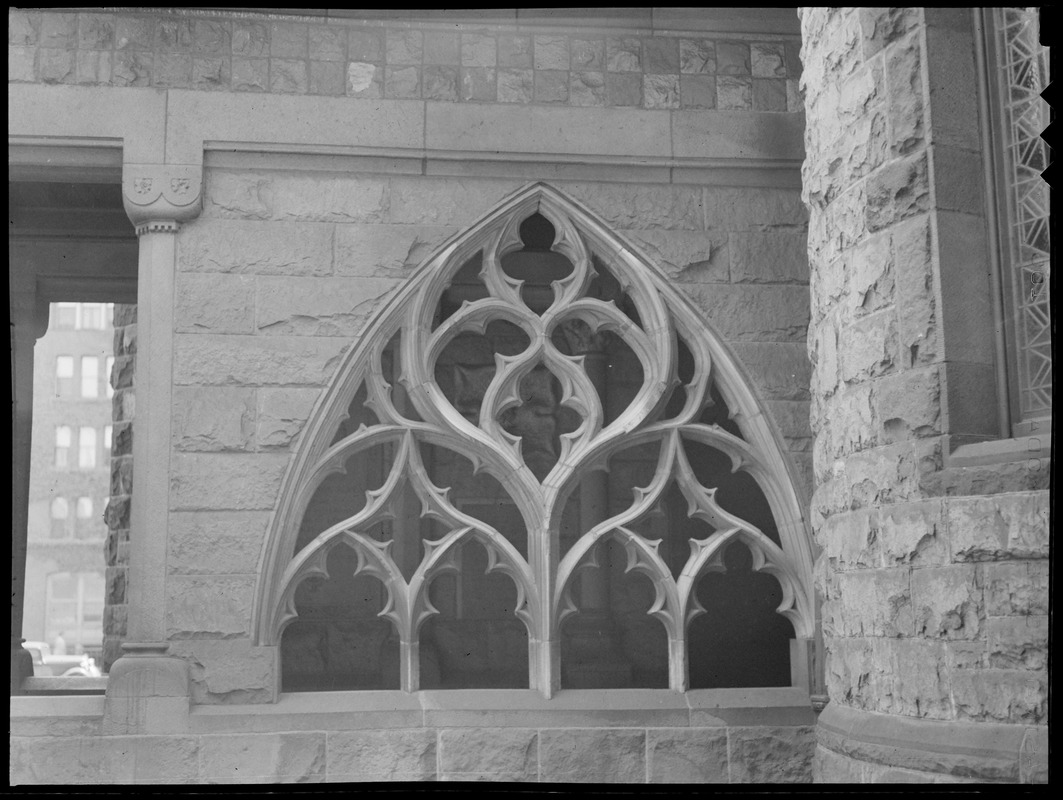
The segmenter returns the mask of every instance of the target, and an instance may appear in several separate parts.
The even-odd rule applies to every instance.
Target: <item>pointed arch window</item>
[[[282,690],[376,688],[523,687],[550,695],[559,688],[791,685],[790,642],[812,638],[811,543],[778,437],[735,362],[688,301],[599,221],[552,188],[537,183],[520,191],[437,251],[373,323],[318,406],[288,475],[272,528],[255,606],[255,641],[281,647]]]

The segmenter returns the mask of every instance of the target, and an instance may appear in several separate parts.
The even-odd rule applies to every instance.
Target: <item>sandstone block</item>
[[[890,8],[868,7],[859,9],[859,22],[862,40],[864,58],[869,58],[886,46],[897,41],[921,22],[920,8]]]
[[[534,90],[534,82],[533,71],[529,69],[498,69],[497,74],[497,98],[499,103],[528,103],[532,101]]]
[[[69,50],[53,48],[40,48],[37,53],[38,73],[41,81],[45,83],[74,83],[76,79],[75,56],[74,52]]]
[[[484,181],[449,179],[402,178],[396,177],[391,181],[390,212],[390,221],[394,223],[439,226],[456,226],[465,227],[507,195],[518,188],[521,184],[516,181]]]
[[[985,720],[989,721],[1036,725],[1045,723],[1047,719],[1047,678],[1045,673],[1019,670],[977,669],[973,670],[955,670],[952,674],[952,693],[958,719]]]
[[[308,26],[302,23],[274,22],[270,26],[270,55],[275,58],[304,59],[308,57]]]
[[[923,152],[888,162],[871,175],[867,182],[866,222],[868,230],[872,232],[882,229],[928,210],[930,201],[926,154]]]
[[[610,37],[606,41],[606,64],[609,72],[639,72],[641,68],[641,43],[639,39],[634,37],[622,37],[614,38]]]
[[[204,735],[200,737],[200,780],[206,783],[278,783],[315,782],[324,780],[326,765],[326,733],[242,733],[227,735]]]
[[[425,65],[448,65],[455,66],[461,64],[460,51],[460,35],[457,31],[437,30],[424,31],[423,46],[423,56]]]
[[[716,232],[672,231],[651,230],[632,230],[623,232],[641,252],[670,278],[683,283],[727,282],[729,274],[727,235]]]
[[[36,78],[35,66],[36,52],[36,47],[9,45],[9,82],[33,82]]]
[[[167,557],[167,568],[170,573],[187,575],[206,574],[252,574],[256,571],[269,520],[268,513],[259,511],[212,512],[171,512]],[[209,559],[203,556],[209,553]]]
[[[765,400],[807,400],[809,396],[810,365],[803,344],[785,343],[736,342],[731,347],[753,378],[755,384],[762,392]]]
[[[361,331],[365,324],[386,300],[398,282],[388,278],[312,278],[258,277],[256,292],[256,328],[260,334],[292,336],[352,337]]]
[[[1039,670],[1045,669],[1047,662],[1048,634],[1048,615],[992,618],[986,621],[989,666],[998,669],[1016,669]]]
[[[346,75],[346,92],[348,96],[360,98],[383,98],[383,87],[385,71],[384,67],[365,62],[355,61],[347,64]]]
[[[427,100],[454,101],[458,99],[458,67],[428,66],[423,69],[423,85],[422,96]]]
[[[753,233],[732,233],[729,237],[731,261],[731,279],[736,282],[771,282],[808,284],[809,270],[807,251],[807,234],[803,231],[778,230],[774,231],[760,231]]]
[[[192,73],[192,85],[193,89],[214,90],[224,90],[229,88],[231,80],[229,59],[218,57],[214,58],[193,58]]]
[[[275,502],[282,475],[287,466],[288,456],[281,454],[207,454],[175,453],[171,461],[170,504],[172,510],[248,510],[271,509]]]
[[[540,782],[601,783],[644,783],[646,778],[645,765],[646,732],[638,729],[569,729],[565,730],[544,730],[540,732]]]
[[[812,779],[812,761],[815,744],[814,727],[803,727],[790,728],[736,727],[727,729],[731,765],[730,777],[731,783],[810,783]]]
[[[42,47],[75,49],[77,41],[77,15],[72,13],[44,13],[41,18],[41,22],[39,43]]]
[[[574,183],[565,185],[563,189],[611,224],[619,228],[632,229],[703,230],[702,211],[703,200],[700,189],[684,186],[648,186],[629,184]]]
[[[787,76],[785,60],[785,53],[784,42],[772,42],[770,43],[751,43],[751,68],[753,76],[766,78],[781,77],[785,78]]]
[[[251,21],[239,20],[233,20],[232,51],[234,56],[243,56],[260,57],[269,54],[269,30],[265,24]]]
[[[601,72],[584,71],[586,72],[570,72],[569,98],[572,104],[582,106],[603,106],[605,102],[605,75]]]
[[[643,102],[645,108],[675,109],[680,107],[679,84],[679,75],[670,75],[648,74],[643,76]]]
[[[532,40],[531,36],[511,35],[500,35],[497,42],[497,64],[501,67],[510,67],[522,69],[529,69],[533,67],[533,61]]]
[[[757,231],[767,226],[804,225],[808,220],[808,213],[801,199],[800,194],[797,190],[751,187],[747,188],[712,188],[706,190],[706,218],[708,227],[739,231]]]
[[[274,93],[305,94],[308,88],[309,82],[307,63],[302,60],[283,59],[271,58],[269,62],[270,74],[270,91]]]
[[[37,43],[39,36],[42,16],[40,12],[30,12],[14,10],[9,10],[8,22],[9,28],[9,45],[32,45]]]
[[[680,75],[680,104],[682,108],[705,109],[715,108],[717,104],[715,79],[710,75]]]
[[[423,35],[421,31],[413,30],[404,30],[386,29],[386,59],[389,64],[397,64],[418,65],[422,63],[423,49]]]
[[[896,678],[888,666],[890,662],[887,639],[857,639],[833,638],[827,640],[827,685],[832,701],[841,703],[865,710],[888,712]]]
[[[909,585],[909,570],[905,568],[845,572],[836,577],[841,604],[840,612],[842,616],[839,628],[843,635],[854,636],[894,636],[911,635],[913,631],[913,613],[911,591]]]
[[[648,74],[669,74],[678,73],[680,64],[678,40],[673,37],[647,37],[642,39],[642,53],[643,71]]]
[[[954,561],[983,561],[1004,558],[1043,558],[1048,556],[1049,536],[1048,492],[1022,492],[983,497],[957,498],[949,499],[948,508],[949,533]]]
[[[538,780],[538,735],[535,729],[489,728],[463,729],[442,730],[439,735],[439,748],[440,778],[447,780],[481,780],[526,782]]]
[[[254,575],[201,577],[185,576],[170,576],[166,582],[167,604],[166,619],[168,639],[209,638],[228,638],[247,635],[250,627],[255,579]]]
[[[327,61],[311,61],[310,66],[310,74],[309,93],[314,94],[319,94],[337,96],[345,95],[345,81],[342,63]]]
[[[274,223],[211,219],[201,219],[181,231],[178,243],[178,269],[191,272],[218,272],[274,275],[323,276],[332,272],[332,226],[309,223]],[[238,290],[244,285],[236,284]]]
[[[877,531],[874,527],[874,512],[869,510],[860,510],[846,513],[837,513],[827,518],[816,530],[816,541],[824,550],[824,554],[830,561],[832,568],[843,572],[854,568],[865,568],[882,566],[875,546]]]
[[[177,305],[175,315],[175,330],[180,332],[251,333],[254,329],[254,279],[240,275],[200,274],[178,274],[176,282]]]
[[[878,377],[896,369],[896,332],[892,315],[885,313],[879,313],[867,317],[852,324],[841,354],[842,368],[841,374],[843,379],[848,382],[865,380]]]
[[[346,46],[346,38],[345,31],[341,28],[335,28],[327,26],[310,26],[309,31],[309,58],[313,60],[341,62],[345,60]]]
[[[988,649],[986,643],[981,640],[970,641],[958,640],[951,640],[946,643],[947,663],[950,672],[959,669],[976,669],[988,667]]]
[[[254,336],[226,336],[177,334],[175,345],[174,382],[178,385],[249,385],[253,386],[280,385],[324,385],[331,377],[349,340],[330,338]]]
[[[728,761],[727,730],[722,728],[650,728],[647,733],[648,783],[728,783]]]
[[[255,404],[254,391],[250,389],[219,387],[204,388],[176,387],[173,394],[173,417],[172,438],[174,449],[186,451],[245,451],[251,449],[255,422]]]
[[[854,317],[879,310],[894,303],[894,269],[889,232],[883,232],[869,237],[854,248],[845,255],[846,268],[849,274],[849,295],[847,309]]]
[[[892,129],[891,148],[895,154],[906,154],[924,142],[924,103],[920,49],[918,34],[914,33],[887,51],[885,59],[889,117]]]
[[[726,341],[804,342],[807,334],[808,312],[804,302],[809,291],[805,287],[768,285],[763,286],[714,284],[677,284],[679,288],[701,309],[709,321]]]
[[[422,729],[338,731],[328,733],[328,781],[351,781],[434,780],[436,776],[436,731]]]
[[[907,362],[913,365],[931,363],[937,352],[937,332],[932,265],[932,240],[928,217],[920,216],[897,225],[891,229],[894,264],[899,265],[896,281],[896,304],[899,344],[902,354],[907,354]]]
[[[886,505],[879,509],[875,515],[875,537],[883,565],[910,564],[917,566],[934,566],[946,564],[950,560],[943,505],[940,500],[933,499],[922,502]]]
[[[542,103],[567,103],[569,98],[569,72],[561,70],[533,70],[534,101]]]
[[[575,38],[570,41],[571,59],[572,70],[595,71],[602,71],[605,67],[605,43],[603,39],[587,39]]]
[[[193,704],[239,704],[271,702],[275,684],[274,675],[275,655],[274,648],[254,647],[246,637],[220,640],[181,640],[172,642],[170,652],[185,659],[189,664]]]
[[[393,66],[389,65],[384,68],[384,96],[388,98],[406,98],[411,99],[420,97],[421,75],[420,68],[412,66]]]
[[[888,694],[877,701],[884,706],[881,710],[913,717],[935,719],[952,719],[953,713],[950,692],[951,675],[948,670],[944,642],[918,639],[896,639],[883,642],[888,652],[885,661],[879,662],[879,668],[889,670],[894,676],[892,698]]]
[[[735,75],[747,76],[751,74],[750,55],[750,45],[745,42],[731,41],[717,42],[716,50],[717,74],[730,76]]]
[[[985,565],[984,577],[986,613],[991,616],[1039,615],[1048,613],[1048,561],[1026,561],[1024,562],[1005,562]]]
[[[785,112],[787,108],[787,82],[781,79],[777,80],[769,79],[753,79],[752,84],[752,108],[757,111],[774,112]]]
[[[348,56],[351,61],[358,62],[378,63],[384,59],[384,48],[383,29],[350,28],[348,32]]]
[[[717,91],[717,107],[721,110],[741,111],[753,109],[752,88],[752,79],[747,77],[737,77],[719,74],[716,79]]]
[[[642,102],[642,84],[640,75],[629,73],[606,73],[605,77],[606,97],[606,105],[611,106],[640,106]]]
[[[478,33],[462,33],[460,44],[461,65],[467,67],[495,67],[497,62],[496,43],[496,38],[492,36]]]
[[[191,87],[192,67],[192,56],[182,53],[158,53],[154,55],[153,65],[154,73],[154,86],[165,88],[187,88]]]
[[[818,784],[839,783],[864,783],[864,773],[863,764],[847,756],[839,754],[821,745],[817,745],[814,756],[812,768],[813,782]]]
[[[257,401],[255,442],[259,448],[288,447],[303,428],[320,394],[319,389],[259,389],[257,393]]]
[[[266,92],[269,87],[269,60],[265,58],[239,58],[233,57],[231,71],[233,91]]]
[[[973,565],[956,565],[952,566],[920,568],[912,571],[911,580],[911,590],[915,616],[917,634],[928,637],[951,639],[955,638],[972,639],[979,637],[983,631],[984,609],[982,599],[982,589],[978,574]]]
[[[709,39],[690,39],[682,38],[679,43],[680,72],[684,73],[697,74],[697,73],[714,74],[716,70],[716,62],[715,43]]]
[[[910,369],[900,374],[885,377],[874,384],[873,393],[876,419],[882,427],[884,442],[893,443],[916,437],[935,436],[941,434],[941,378],[937,366],[926,369]]]
[[[496,72],[495,68],[473,67],[461,69],[461,96],[463,100],[479,102],[494,102],[496,98]]]

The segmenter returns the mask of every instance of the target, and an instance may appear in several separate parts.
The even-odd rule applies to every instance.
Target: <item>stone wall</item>
[[[114,391],[113,408],[110,497],[105,514],[108,533],[105,545],[106,583],[105,593],[103,656],[102,668],[105,673],[121,655],[121,645],[126,635],[127,613],[127,576],[129,560],[129,544],[133,462],[132,449],[134,406],[134,380],[136,345],[136,306],[116,304],[114,310],[114,365],[109,380]]]
[[[821,719],[816,769],[819,780],[1044,779],[1047,711],[1048,464],[1034,460],[957,468],[950,457],[959,443],[992,439],[995,402],[987,278],[988,260],[975,84],[972,18],[969,9],[805,9],[802,15],[807,120],[804,198],[810,209],[812,419],[816,489],[810,513],[823,555],[819,570],[830,704]],[[875,717],[850,715],[857,710],[896,718],[875,733],[882,748],[861,740],[856,731]],[[931,721],[917,757],[907,720]],[[960,757],[955,746],[961,739],[983,758]]]
[[[235,15],[206,10],[145,9],[141,14],[128,11],[81,13],[13,11],[9,19],[9,81],[31,82],[404,99],[464,102],[560,104],[584,107],[631,106],[652,109],[701,109],[799,111],[802,105],[796,88],[800,69],[797,38],[775,36],[654,34],[644,25],[614,31],[615,19],[596,32],[528,32],[485,16],[481,25],[459,27],[447,22],[428,23],[287,15]]]
[[[524,183],[516,180],[340,175],[294,171],[211,169],[206,174],[204,212],[179,233],[176,288],[173,434],[167,626],[172,652],[190,660],[194,703],[269,703],[277,687],[274,652],[250,644],[251,602],[266,531],[286,467],[313,406],[364,326],[434,248]],[[650,257],[704,312],[707,320],[733,348],[779,426],[802,478],[809,480],[808,374],[803,342],[807,324],[804,210],[795,190],[557,181],[553,184],[597,213]]]
[[[583,700],[556,698],[550,711],[546,701],[510,696],[490,711],[474,700],[467,711],[455,711],[440,692],[417,696],[376,693],[386,700],[359,710],[340,710],[345,694],[322,693],[296,711],[289,707],[259,707],[263,712],[191,713],[165,735],[101,735],[102,698],[70,697],[63,713],[31,707],[49,701],[43,698],[18,698],[12,703],[11,785],[127,783],[188,784],[472,780],[557,783],[806,783],[810,781],[814,715],[808,705],[784,707],[801,693],[783,689],[789,696],[775,709],[748,707],[699,707],[678,694],[665,701],[638,699],[639,692],[569,692]]]

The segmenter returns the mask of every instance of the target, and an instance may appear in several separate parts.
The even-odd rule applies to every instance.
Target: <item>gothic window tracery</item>
[[[282,690],[373,688],[535,688],[548,696],[560,688],[645,686],[681,690],[703,686],[790,685],[789,641],[812,635],[811,555],[804,521],[776,436],[736,365],[690,305],[594,218],[551,188],[538,184],[521,191],[438,251],[382,314],[344,365],[321,406],[290,474],[275,521],[255,615],[258,641],[281,646]]]

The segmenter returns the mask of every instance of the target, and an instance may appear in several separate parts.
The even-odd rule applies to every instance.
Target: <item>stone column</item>
[[[12,476],[13,480],[11,541],[12,547],[11,626],[11,694],[20,694],[22,680],[33,675],[32,657],[22,646],[22,635],[27,543],[33,400],[34,347],[36,342],[47,330],[49,318],[48,304],[40,301],[36,293],[35,274],[31,271],[20,271],[13,259],[9,271],[11,327],[12,408]]]
[[[110,669],[104,720],[104,734],[173,732],[187,725],[189,698],[188,669],[185,661],[167,656],[166,605],[166,560],[168,531],[171,434],[174,289],[177,232],[180,224],[195,218],[201,207],[202,167],[186,165],[124,165],[123,203],[139,237],[136,435],[133,440],[133,459],[136,466],[133,481],[129,565],[127,640],[122,646],[123,655]]]
[[[1046,769],[1047,471],[1019,461],[957,468],[952,455],[957,446],[997,438],[994,352],[973,17],[970,8],[808,8],[801,11],[807,131],[803,197],[810,210],[812,416],[816,489],[810,514],[822,555],[816,577],[822,594],[828,704],[819,719],[814,772],[818,781],[893,782],[897,781],[1036,780]]]

